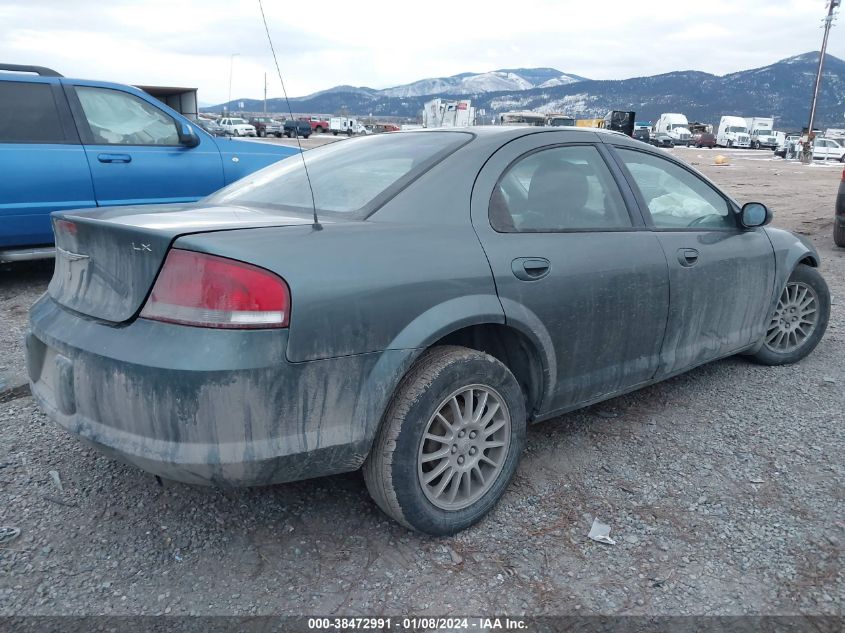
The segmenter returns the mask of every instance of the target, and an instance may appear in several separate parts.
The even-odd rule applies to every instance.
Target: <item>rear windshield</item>
[[[306,151],[304,155],[318,211],[322,212],[366,215],[392,196],[404,186],[444,157],[471,139],[472,134],[459,132],[406,132],[344,140]],[[212,204],[266,207],[311,212],[312,202],[301,155],[296,155],[246,177],[210,196],[207,201]]]

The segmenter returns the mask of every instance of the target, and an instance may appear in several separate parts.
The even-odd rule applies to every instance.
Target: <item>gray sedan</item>
[[[55,213],[56,269],[47,294],[32,307],[27,353],[33,396],[55,422],[107,454],[163,477],[199,484],[253,486],[363,469],[367,487],[381,509],[407,527],[431,534],[451,534],[477,522],[496,504],[515,472],[528,425],[665,379],[703,363],[739,353],[768,366],[796,362],[814,350],[827,325],[831,300],[813,247],[797,235],[767,226],[772,214],[758,202],[740,206],[685,163],[615,132],[537,127],[407,132],[349,140],[312,150],[297,156],[262,170],[193,205],[109,208]]]

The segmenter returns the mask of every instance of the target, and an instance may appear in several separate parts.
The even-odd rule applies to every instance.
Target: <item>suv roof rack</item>
[[[28,65],[4,64],[0,63],[0,71],[25,72],[37,74],[41,76],[52,77],[64,77],[61,74],[49,68],[40,66]]]

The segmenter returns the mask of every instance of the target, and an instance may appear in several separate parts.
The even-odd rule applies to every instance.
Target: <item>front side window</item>
[[[50,84],[43,83],[8,81],[2,81],[0,85],[0,143],[60,143],[65,141],[65,137]]]
[[[139,145],[179,145],[179,139],[175,121],[169,116],[137,96],[116,90],[82,86],[77,86],[76,91],[93,137],[93,143],[98,144]]]
[[[620,192],[606,164],[596,148],[591,146],[566,146],[547,149],[529,154],[511,165],[499,180],[490,200],[489,213],[491,225],[498,232],[550,232],[570,230],[609,229],[624,229],[633,226]]]
[[[667,229],[688,228],[735,228],[736,226],[727,201],[707,183],[690,172],[668,160],[652,154],[628,149],[618,148],[619,153],[646,203],[655,227]]]

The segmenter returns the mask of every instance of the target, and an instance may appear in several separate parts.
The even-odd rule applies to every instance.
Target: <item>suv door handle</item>
[[[132,160],[130,154],[120,154],[102,153],[97,156],[99,162],[104,163],[128,163]]]
[[[687,267],[693,266],[697,263],[699,256],[699,251],[692,248],[680,248],[677,253],[679,262],[682,266]]]
[[[551,267],[549,260],[542,258],[532,258],[525,257],[514,259],[512,263],[512,273],[519,279],[525,281],[535,281],[541,279],[549,274]]]

